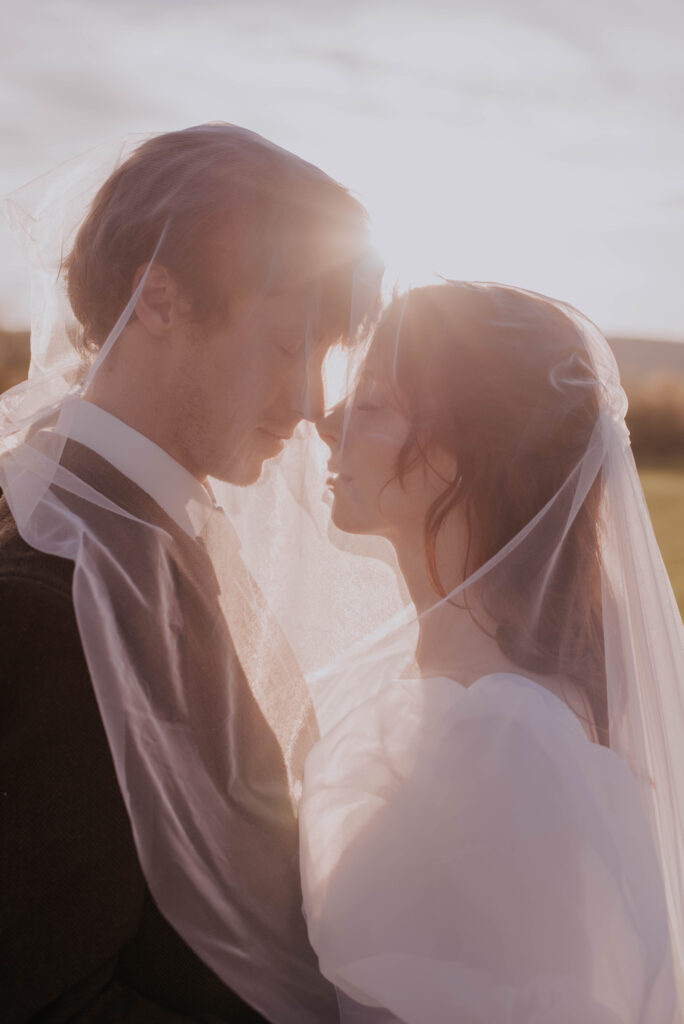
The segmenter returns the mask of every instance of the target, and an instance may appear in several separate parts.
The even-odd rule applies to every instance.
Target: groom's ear
[[[153,336],[161,338],[169,334],[182,322],[187,322],[191,312],[190,305],[183,291],[165,266],[153,263],[149,268],[140,296],[135,307],[136,317]],[[147,265],[142,265],[137,271],[133,281],[133,291],[137,288],[147,269]]]

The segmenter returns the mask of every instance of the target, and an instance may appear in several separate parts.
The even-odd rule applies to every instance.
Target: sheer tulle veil
[[[385,767],[397,763],[410,776],[436,706],[419,701],[399,753],[391,748],[392,695],[415,678],[414,654],[419,631],[431,620],[449,622],[450,608],[486,609],[487,627],[522,675],[574,678],[592,668],[604,698],[599,743],[619,757],[633,778],[662,887],[680,1001],[671,1020],[684,1020],[684,648],[682,623],[650,523],[624,421],[626,402],[611,349],[597,328],[573,308],[553,300],[497,285],[451,283],[462,295],[463,324],[480,312],[479,332],[505,331],[515,339],[504,363],[487,366],[500,387],[516,387],[517,366],[538,364],[545,386],[526,391],[510,473],[544,440],[579,424],[573,446],[532,515],[419,615],[409,599],[393,548],[385,538],[345,534],[331,521],[326,486],[328,452],[311,424],[302,423],[281,455],[267,463],[258,482],[246,488],[209,480],[222,521],[210,523],[202,540],[216,580],[209,619],[180,626],[173,582],[178,566],[170,536],[79,475],[64,457],[70,398],[83,392],[134,312],[144,275],[96,357],[83,353],[60,269],[97,189],[142,141],[136,138],[77,159],[10,197],[4,207],[31,264],[33,304],[30,376],[0,399],[0,483],[22,536],[31,546],[75,561],[74,603],[85,652],[145,876],[163,914],[215,972],[269,1019],[283,1024],[328,1019],[330,997],[305,937],[292,925],[302,895],[285,891],[288,876],[274,877],[268,864],[258,886],[246,893],[232,876],[241,857],[259,859],[267,831],[260,831],[265,799],[257,756],[233,757],[237,741],[224,700],[239,702],[236,676],[224,665],[218,678],[197,681],[205,666],[204,630],[225,628],[232,638],[254,702],[282,749],[292,813],[300,806],[307,753],[314,747],[310,794],[304,786],[305,835],[312,841],[301,853],[309,934],[325,975],[356,1001],[374,1003],[360,976],[347,975],[328,929],[330,881],[348,850],[350,832],[340,839],[325,815],[326,789],[316,781],[318,751],[371,699],[377,699],[376,729],[388,742],[377,762],[379,794]],[[341,431],[354,431],[354,384],[362,378],[377,295],[377,264],[358,262],[350,301],[348,334],[356,343],[334,353],[338,384],[344,378]],[[406,348],[412,299],[395,297],[379,326],[385,337],[383,370],[391,391],[402,360],[427,358]],[[582,582],[573,554],[578,522],[590,506],[597,526],[596,559],[590,571],[593,625],[582,618]],[[498,670],[462,650],[456,658],[439,673],[464,684]],[[154,669],[141,654],[140,629],[155,630]],[[346,755],[353,760],[365,735],[350,728]],[[161,230],[146,257],[152,266],[168,241]],[[201,682],[211,697],[199,707],[187,694]],[[525,342],[546,325],[542,357]],[[179,656],[179,632],[183,632],[196,666]],[[100,512],[114,518],[118,528],[105,534],[100,529]],[[122,535],[145,557],[119,552]],[[598,629],[601,642],[586,643],[586,628]],[[240,846],[246,819],[258,822]],[[297,858],[296,836],[290,836],[287,856]],[[99,510],[94,526],[82,508]]]

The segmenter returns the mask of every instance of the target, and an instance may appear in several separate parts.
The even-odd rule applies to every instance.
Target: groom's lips
[[[281,432],[279,431],[272,431],[265,428],[259,427],[258,430],[268,437],[276,441],[283,443],[292,437],[292,431]]]

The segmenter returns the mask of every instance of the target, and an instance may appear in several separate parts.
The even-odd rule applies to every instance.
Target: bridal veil
[[[258,482],[246,489],[210,480],[215,507],[200,532],[201,551],[83,471],[68,440],[72,401],[100,368],[134,310],[142,280],[97,355],[82,350],[60,268],[97,189],[141,140],[66,165],[11,197],[6,207],[31,265],[33,304],[30,379],[1,397],[0,482],[21,534],[34,548],[74,560],[74,603],[84,648],[144,873],[162,913],[217,974],[270,1020],[286,1024],[329,1019],[331,999],[298,919],[301,894],[288,886],[298,857],[295,819],[304,787],[302,868],[308,928],[323,971],[352,1007],[386,1008],[402,1021],[425,1021],[429,1001],[412,1006],[415,970],[434,1003],[434,1022],[454,988],[487,989],[486,951],[471,965],[467,933],[453,938],[450,896],[466,899],[468,886],[451,891],[450,841],[458,838],[458,815],[441,835],[430,816],[401,818],[402,800],[415,812],[439,797],[441,822],[448,820],[450,793],[465,815],[475,795],[491,796],[499,836],[540,826],[526,801],[523,821],[511,815],[504,757],[488,764],[477,755],[499,735],[480,727],[495,706],[509,726],[501,746],[529,770],[524,728],[539,713],[549,754],[562,769],[556,791],[579,830],[609,805],[621,823],[604,841],[633,845],[662,901],[652,912],[667,924],[678,993],[662,1020],[684,1020],[684,649],[682,625],[648,516],[624,422],[626,404],[612,353],[598,329],[569,306],[532,296],[535,317],[548,323],[544,389],[527,392],[510,470],[525,472],[527,453],[577,419],[582,425],[552,487],[526,522],[476,566],[425,615],[448,615],[450,605],[484,607],[521,679],[508,687],[497,667],[471,663],[466,649],[429,682],[417,678],[413,661],[420,620],[410,602],[391,547],[385,540],[344,534],[332,524],[324,496],[327,452],[310,423],[303,423],[281,455],[267,464]],[[362,370],[377,281],[360,263],[347,311],[352,344],[331,353],[327,382],[353,416],[352,388]],[[595,718],[599,742],[590,745],[575,715],[531,680],[543,675],[569,678],[591,672],[606,698]],[[516,366],[537,357],[525,348],[528,324],[516,318],[515,290],[473,284],[490,299],[490,331],[504,325],[518,341],[505,364],[481,364],[503,387],[515,387]],[[375,919],[366,956],[343,904],[348,879],[361,878]],[[386,320],[388,380],[407,354],[404,342],[412,308],[397,297]],[[598,562],[579,571],[572,548],[576,524],[590,505],[598,525]],[[284,792],[270,793],[258,742],[263,722],[283,759]],[[574,863],[572,885],[601,917],[591,865]],[[377,892],[383,862],[409,900],[396,908]],[[504,1021],[562,1019],[515,1015],[504,985],[489,1006]],[[419,923],[427,905],[444,910],[426,947]],[[632,830],[615,808],[630,790],[640,815]],[[192,617],[176,598],[179,575],[193,592]],[[549,832],[560,857],[566,818],[558,813]],[[375,818],[398,814],[397,832],[373,832]],[[149,264],[164,258],[164,230],[150,244]],[[608,780],[593,775],[596,758],[611,757]],[[572,349],[553,342],[558,324],[576,340]],[[564,788],[562,770],[575,777],[586,800]],[[517,900],[512,874],[496,898]],[[582,587],[599,596],[587,619]],[[642,911],[638,887],[629,889],[635,920]],[[408,844],[399,853],[383,842],[394,833]],[[451,720],[460,748],[444,743]],[[387,984],[401,994],[393,1008],[386,997]],[[463,917],[481,921],[476,899]],[[606,1006],[604,1021],[623,1020]],[[355,848],[367,859],[354,867]]]

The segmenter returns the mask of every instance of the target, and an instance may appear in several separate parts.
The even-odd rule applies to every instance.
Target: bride
[[[394,298],[376,330],[352,397],[317,425],[331,452],[332,521],[346,533],[375,535],[390,540],[416,612],[415,622],[391,629],[337,665],[326,681],[328,728],[308,758],[300,807],[301,864],[308,929],[323,972],[338,987],[342,1020],[483,1024],[661,1024],[682,1020],[671,947],[681,941],[681,767],[667,741],[668,711],[681,715],[681,631],[640,492],[623,420],[624,398],[610,351],[598,332],[574,310],[532,293],[498,285],[448,282]],[[328,709],[337,692],[344,708],[333,722]]]

